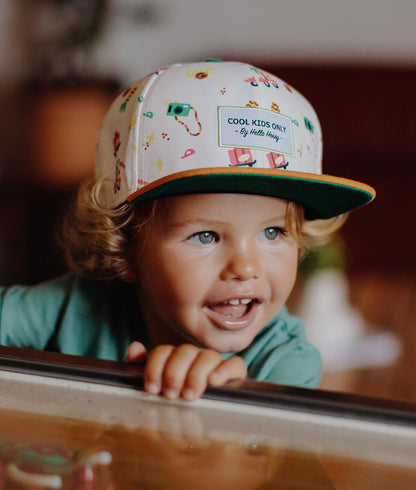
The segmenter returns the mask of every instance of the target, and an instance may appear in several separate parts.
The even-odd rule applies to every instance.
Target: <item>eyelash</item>
[[[216,232],[210,231],[202,231],[204,232],[199,232],[192,235],[187,239],[192,242],[203,245],[209,245],[213,243],[216,243],[220,240]],[[264,233],[265,240],[270,241],[277,241],[281,237],[286,236],[286,231],[279,227],[269,227],[264,229],[261,233]],[[270,231],[276,232],[276,235],[270,239],[265,235]]]
[[[261,231],[265,234],[264,235],[265,239],[269,241],[275,241],[279,239],[281,237],[286,235],[286,234],[285,230],[279,227],[268,227]],[[268,238],[266,234],[266,233],[270,231],[271,230],[277,233],[275,237],[271,239]]]
[[[203,245],[208,245],[219,241],[219,237],[218,236],[215,232],[209,231],[202,231],[204,232],[199,232],[192,235],[188,238],[189,241]],[[208,241],[204,241],[208,238]]]

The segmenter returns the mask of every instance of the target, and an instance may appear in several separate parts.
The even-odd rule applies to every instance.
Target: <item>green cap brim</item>
[[[290,200],[304,205],[306,219],[328,219],[353,210],[367,204],[375,198],[375,192],[373,188],[365,184],[347,179],[325,175],[317,175],[286,171],[274,171],[247,169],[239,169],[211,168],[188,172],[183,172],[169,176],[146,186],[129,197],[129,202],[135,202],[177,195],[203,193],[235,193],[261,195]]]

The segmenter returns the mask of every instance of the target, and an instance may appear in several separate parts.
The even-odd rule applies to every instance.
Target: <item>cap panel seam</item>
[[[143,184],[145,179],[145,154],[142,150],[142,145],[144,141],[145,137],[145,128],[147,120],[143,116],[144,110],[144,106],[149,107],[151,102],[153,93],[160,80],[159,76],[156,71],[153,75],[151,75],[148,83],[141,94],[143,98],[143,106],[140,110],[138,104],[138,129],[137,131],[138,135],[137,146],[138,144],[137,150],[141,156],[137,160],[140,164],[140,180]],[[136,182],[136,189],[139,190],[139,182],[137,177]]]

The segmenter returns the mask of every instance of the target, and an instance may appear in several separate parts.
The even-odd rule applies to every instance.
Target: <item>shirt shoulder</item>
[[[33,286],[16,285],[5,288],[0,288],[0,340],[2,344],[38,348],[43,348],[46,338],[55,324],[63,305],[67,300],[75,280],[74,276],[68,275]]]
[[[85,278],[71,274],[33,286],[16,286],[0,289],[0,344],[50,350],[79,355],[84,355],[114,359],[122,359],[130,338],[130,328],[136,314],[135,306],[137,302],[132,292],[133,288],[123,284],[117,284]]]

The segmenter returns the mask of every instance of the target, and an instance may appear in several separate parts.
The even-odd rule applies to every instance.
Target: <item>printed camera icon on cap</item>
[[[179,116],[184,117],[189,116],[190,108],[191,108],[190,104],[178,103],[170,103],[168,107],[167,114],[167,115],[172,116]]]

